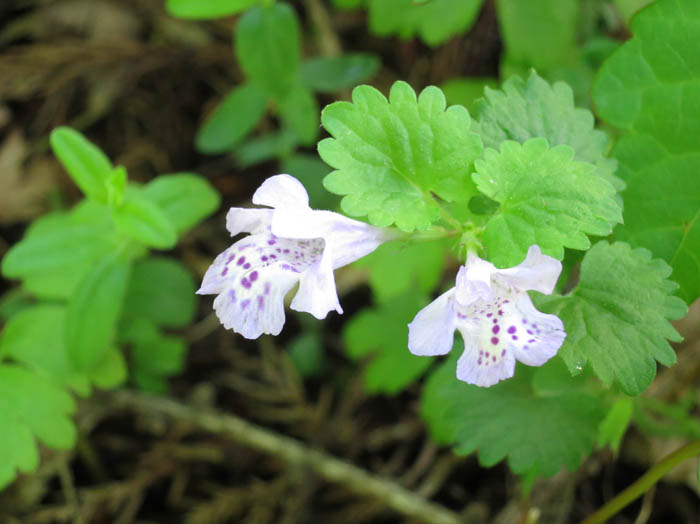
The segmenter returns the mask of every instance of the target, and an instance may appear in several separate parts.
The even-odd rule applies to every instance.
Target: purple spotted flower
[[[213,306],[223,326],[251,339],[256,338],[263,334],[279,334],[285,321],[284,297],[295,284],[299,282],[299,288],[291,304],[291,309],[310,313],[321,320],[332,310],[342,313],[337,295],[333,270],[346,265],[370,253],[382,243],[394,237],[392,230],[377,228],[330,211],[312,210],[308,204],[308,195],[301,183],[288,174],[269,177],[254,194],[252,203],[272,208],[231,208],[227,216],[227,227],[233,237],[242,232],[250,233],[219,255],[205,274],[199,294],[218,294]]]
[[[440,355],[448,353],[452,348],[455,329],[459,330],[464,340],[465,349],[458,361],[457,376],[462,381],[480,386],[489,386],[514,375],[515,359],[527,365],[540,366],[556,354],[566,336],[561,320],[555,315],[540,313],[533,305],[526,290],[534,290],[551,295],[561,270],[561,263],[553,258],[542,254],[538,246],[533,244],[521,265],[506,269],[498,269],[492,264],[470,253],[466,265],[459,269],[455,287],[447,291],[419,312],[409,326],[409,350],[415,355]]]

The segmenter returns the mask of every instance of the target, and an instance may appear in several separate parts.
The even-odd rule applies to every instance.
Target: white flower
[[[333,212],[312,210],[308,204],[308,196],[302,184],[295,178],[284,174],[270,177],[258,188],[253,197],[253,203],[273,208],[231,208],[227,216],[227,226],[232,236],[245,232],[250,233],[219,255],[205,274],[199,294],[218,294],[213,305],[222,324],[247,338],[256,338],[265,333],[278,335],[285,321],[284,297],[298,281],[299,289],[291,304],[291,309],[310,313],[321,320],[332,310],[342,313],[336,290],[333,270],[348,264],[370,253],[384,241],[393,238],[392,230],[377,228]]]
[[[554,356],[566,337],[561,320],[556,316],[539,312],[534,307],[526,291],[534,290],[551,295],[561,270],[561,262],[542,253],[538,246],[532,245],[523,263],[515,267],[499,270],[492,264],[470,253],[466,265],[459,269],[455,287],[447,291],[419,312],[409,326],[409,350],[415,355],[440,355],[448,353],[452,348],[455,328],[461,332],[466,347],[457,364],[457,377],[462,381],[480,386],[489,386],[514,375],[515,359],[527,365],[540,366]]]

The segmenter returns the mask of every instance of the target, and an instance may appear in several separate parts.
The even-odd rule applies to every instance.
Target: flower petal
[[[252,270],[244,280],[252,285],[248,287],[236,285],[229,281],[229,287],[223,292],[218,295],[214,302],[214,308],[218,317],[225,328],[230,329],[249,339],[254,339],[263,334],[279,335],[285,321],[284,306],[284,297],[298,280],[298,276],[278,268],[281,263],[276,263],[263,272]]]
[[[456,278],[456,299],[461,306],[467,306],[480,300],[489,301],[493,300],[493,293],[491,285],[491,275],[497,269],[490,263],[482,259],[470,252],[466,265],[461,267]]]
[[[464,340],[465,348],[457,363],[457,378],[468,383],[483,387],[488,387],[513,376],[515,367],[515,360],[511,352],[501,348],[498,352],[483,347],[478,336],[460,328]]]
[[[231,208],[227,214],[226,221],[226,226],[232,236],[245,232],[253,234],[263,233],[268,229],[272,218],[272,210],[266,209]]]
[[[520,316],[513,322],[506,321],[504,327],[509,344],[509,350],[513,352],[515,358],[526,365],[535,366],[541,366],[556,354],[566,337],[562,321],[555,315],[541,313],[535,308],[527,294],[523,293],[516,300],[514,308]]]
[[[454,340],[455,316],[453,305],[454,288],[444,293],[417,313],[414,319],[408,326],[409,332],[408,347],[412,354],[422,356],[442,355],[449,352],[452,348]]]
[[[303,272],[300,282],[299,289],[290,306],[294,311],[307,312],[319,319],[325,318],[330,311],[334,310],[341,314],[343,312],[338,300],[331,259],[325,250],[320,259]]]
[[[286,174],[280,174],[266,179],[254,194],[252,200],[254,204],[267,206],[275,208],[284,207],[308,207],[308,195],[303,185],[295,178]]]
[[[510,286],[523,291],[528,290],[535,290],[545,294],[551,294],[553,291],[562,269],[561,262],[554,258],[543,254],[538,245],[532,245],[529,249],[525,260],[517,266],[511,268],[495,271],[495,277]]]

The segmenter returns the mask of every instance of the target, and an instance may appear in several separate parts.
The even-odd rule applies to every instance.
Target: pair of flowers
[[[199,294],[217,294],[214,307],[222,325],[252,340],[263,334],[279,335],[284,323],[284,297],[298,281],[299,288],[291,304],[291,309],[310,313],[321,320],[332,310],[343,313],[337,295],[333,271],[370,253],[382,243],[397,238],[395,230],[375,227],[329,211],[310,209],[306,191],[299,181],[288,175],[277,175],[266,180],[254,194],[252,203],[269,207],[251,209],[231,208],[227,216],[227,227],[232,236],[245,232],[249,234],[220,254],[206,273]],[[500,269],[471,253],[457,274],[456,285],[420,311],[409,325],[408,350],[417,355],[443,355],[452,349],[455,329],[461,331],[466,347],[458,362],[457,377],[463,381],[481,386],[489,386],[513,375],[516,359],[527,365],[540,366],[555,354],[566,336],[560,318],[536,311],[527,293],[528,289],[550,294],[561,271],[560,261],[542,254],[538,246],[532,245],[523,263],[512,268]]]

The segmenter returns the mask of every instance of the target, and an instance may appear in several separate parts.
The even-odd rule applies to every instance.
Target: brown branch
[[[323,452],[309,447],[296,440],[261,427],[233,415],[195,408],[167,398],[151,396],[131,391],[122,391],[112,394],[116,405],[144,413],[160,413],[192,424],[206,431],[224,436],[255,449],[275,455],[290,465],[308,468],[328,481],[340,483],[357,494],[377,499],[389,507],[402,514],[432,524],[457,524],[463,521],[459,515],[408,490],[388,479],[378,477],[349,463],[342,461]]]

